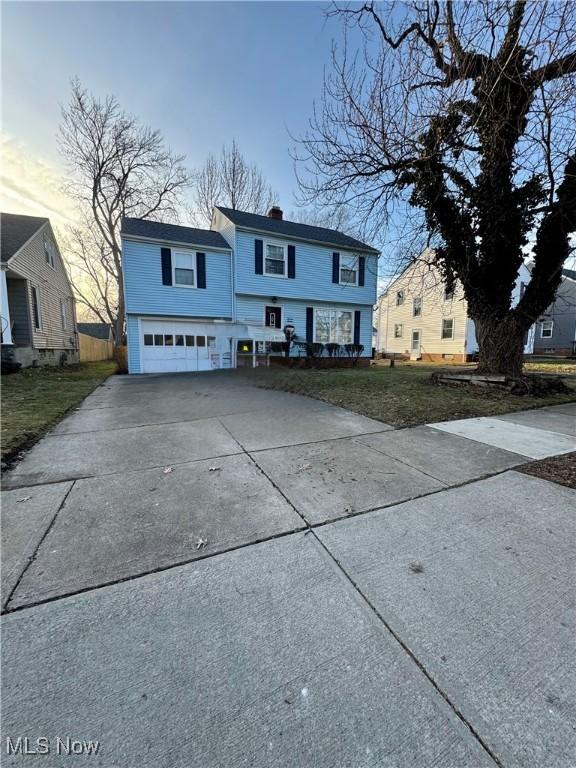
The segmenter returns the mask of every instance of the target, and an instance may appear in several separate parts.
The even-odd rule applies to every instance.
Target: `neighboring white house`
[[[379,297],[375,310],[374,325],[376,329],[376,353],[403,358],[420,359],[428,361],[451,360],[459,363],[471,360],[478,351],[474,325],[468,314],[468,309],[462,286],[458,283],[453,292],[448,294],[438,270],[425,255],[406,268]],[[520,269],[513,294],[513,304],[517,303],[530,279],[530,271],[523,264]],[[534,325],[526,334],[524,354],[532,354],[534,342]]]

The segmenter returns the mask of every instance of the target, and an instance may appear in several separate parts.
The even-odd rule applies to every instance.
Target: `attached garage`
[[[229,324],[156,320],[141,320],[140,329],[141,369],[143,373],[206,371],[231,367],[233,326]]]

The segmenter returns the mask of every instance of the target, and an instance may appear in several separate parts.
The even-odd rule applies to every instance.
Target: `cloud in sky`
[[[48,217],[55,226],[62,226],[73,223],[76,219],[76,211],[72,200],[64,194],[61,188],[63,177],[60,171],[40,156],[29,151],[23,143],[6,134],[1,134],[0,141],[2,161],[0,171],[0,209],[5,212]]]

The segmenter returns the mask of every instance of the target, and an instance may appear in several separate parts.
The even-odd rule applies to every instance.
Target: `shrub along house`
[[[373,305],[375,304],[378,250],[337,231],[283,220],[282,210],[274,206],[266,217],[216,206],[210,231],[135,219],[125,219],[122,226],[123,275],[127,317],[129,373],[210,370],[240,365],[243,352],[262,351],[284,340],[286,327],[295,333],[291,354],[298,354],[315,343],[314,353],[343,353],[348,345],[363,346],[362,356],[368,361],[371,351]]]
[[[1,261],[1,307],[2,359],[15,361],[25,367],[32,365],[57,365],[67,362],[78,362],[78,343],[74,297],[63,261],[49,219],[45,218],[2,213],[0,217]]]

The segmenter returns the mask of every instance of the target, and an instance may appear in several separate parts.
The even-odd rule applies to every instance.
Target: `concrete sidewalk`
[[[498,418],[398,430],[329,405],[290,394],[255,389],[233,373],[113,378],[35,447],[8,478],[3,497],[3,736],[57,736],[100,741],[99,763],[105,766],[372,766],[532,766],[546,768],[574,765],[572,653],[576,492],[508,470],[545,451],[561,453],[574,438],[576,404]],[[35,760],[40,765],[62,765],[54,751]],[[25,757],[3,755],[7,765],[20,765]],[[87,760],[68,755],[66,765]]]

